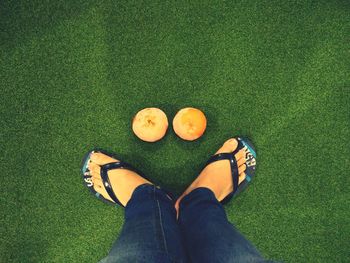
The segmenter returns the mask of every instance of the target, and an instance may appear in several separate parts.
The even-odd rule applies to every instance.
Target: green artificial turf
[[[349,262],[349,214],[350,126],[349,35],[350,5],[348,1],[257,1],[81,1],[8,1],[0,1],[0,153],[1,173],[0,262],[95,262],[106,255],[113,241],[120,232],[123,221],[123,209],[110,207],[92,197],[83,186],[79,169],[82,157],[90,149],[97,146],[116,153],[142,170],[150,177],[180,194],[197,174],[208,157],[215,152],[223,141],[235,135],[247,135],[254,141],[258,154],[258,170],[256,179],[249,189],[226,207],[229,219],[269,258],[291,262]],[[186,106],[199,107],[208,117],[208,126],[205,135],[197,141],[187,143],[176,137],[171,129],[162,141],[152,144],[142,142],[133,135],[130,125],[132,116],[139,110],[150,106],[163,108],[171,121],[177,110]]]

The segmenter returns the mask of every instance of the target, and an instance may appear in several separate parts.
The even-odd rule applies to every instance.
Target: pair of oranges
[[[145,108],[137,113],[133,119],[132,124],[132,128],[134,132],[137,137],[144,141],[150,142],[154,142],[159,140],[163,138],[168,128],[168,119],[165,113],[161,109],[157,108]],[[176,134],[182,139],[192,141],[197,139],[202,136],[206,128],[207,122],[206,118],[204,114],[201,110],[195,108],[187,107],[189,108],[184,108],[178,111],[173,120],[173,128]]]

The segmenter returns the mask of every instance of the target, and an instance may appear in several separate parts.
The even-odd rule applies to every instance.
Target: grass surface
[[[226,208],[230,220],[269,258],[282,259],[288,262],[349,262],[349,205],[350,107],[348,35],[350,6],[348,1],[196,1],[177,3],[158,1],[18,1],[0,2],[0,95],[1,195],[0,262],[95,262],[106,255],[113,241],[120,232],[123,221],[123,210],[112,208],[93,198],[83,186],[79,171],[81,159],[86,151],[96,146],[114,152],[178,194],[192,181],[206,160],[227,138],[237,135],[249,135],[257,147],[259,164],[256,180],[248,190]],[[150,106],[160,107],[172,118],[178,109],[187,106],[200,107],[208,116],[208,127],[205,135],[196,142],[183,142],[171,132],[160,142],[152,144],[141,142],[131,133],[130,120],[138,110]]]

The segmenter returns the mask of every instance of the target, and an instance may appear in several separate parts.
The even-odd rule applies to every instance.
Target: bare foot
[[[133,192],[138,186],[146,183],[153,184],[136,173],[132,171],[125,169],[115,169],[108,172],[109,179],[113,190],[116,196],[121,203],[126,206],[131,197]],[[118,161],[102,153],[96,152],[91,154],[90,158],[90,162],[88,166],[93,184],[94,190],[99,193],[105,198],[113,202],[114,202],[110,197],[107,192],[103,184],[100,173],[100,167],[105,164]]]
[[[204,187],[208,188],[212,190],[218,200],[221,201],[229,194],[233,191],[233,183],[231,169],[229,160],[222,160],[211,163],[204,168],[200,174],[177,200],[175,206],[178,213],[179,208],[179,204],[183,197],[189,193],[193,190],[199,187]],[[244,181],[245,177],[246,161],[246,151],[243,147],[235,156],[238,166],[239,180],[239,184]],[[223,145],[216,153],[228,153],[233,152],[237,148],[238,144],[237,140],[233,138],[226,141]]]

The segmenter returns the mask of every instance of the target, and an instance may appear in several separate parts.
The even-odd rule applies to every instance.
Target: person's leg
[[[112,169],[108,171],[109,184],[110,184],[115,197],[120,204],[125,207],[125,221],[121,233],[119,237],[113,246],[108,256],[101,261],[102,262],[162,262],[185,262],[185,250],[184,250],[179,227],[176,217],[176,211],[174,207],[174,201],[170,199],[164,191],[155,186],[149,181],[130,169]],[[115,201],[103,185],[107,182],[102,181],[101,171],[105,165],[117,162],[118,160],[101,152],[92,152],[88,166],[87,176],[90,176],[89,181],[96,192],[111,202],[115,203]]]
[[[108,256],[102,262],[165,262],[185,262],[186,257],[179,226],[176,220],[176,212],[173,201],[169,198],[163,190],[159,189],[152,185],[145,184],[136,188],[132,196],[125,209],[125,221],[120,236],[115,242]]]
[[[184,237],[187,251],[192,262],[199,262],[203,263],[208,262],[212,263],[221,262],[266,262],[257,250],[228,220],[223,207],[209,188],[197,188],[183,198],[180,204],[179,217],[180,226]]]
[[[177,201],[176,206],[178,211],[180,227],[184,236],[185,244],[189,257],[192,262],[210,263],[223,262],[263,262],[265,261],[255,247],[246,239],[239,232],[227,219],[225,212],[222,205],[219,201],[223,200],[229,193],[233,191],[233,183],[230,164],[229,160],[221,160],[208,164],[200,174]],[[238,184],[242,183],[246,178],[245,172],[248,154],[247,149],[244,148],[234,155],[237,163],[239,177]],[[224,145],[215,153],[231,153],[237,148],[238,144],[236,139],[232,139],[225,142]]]

